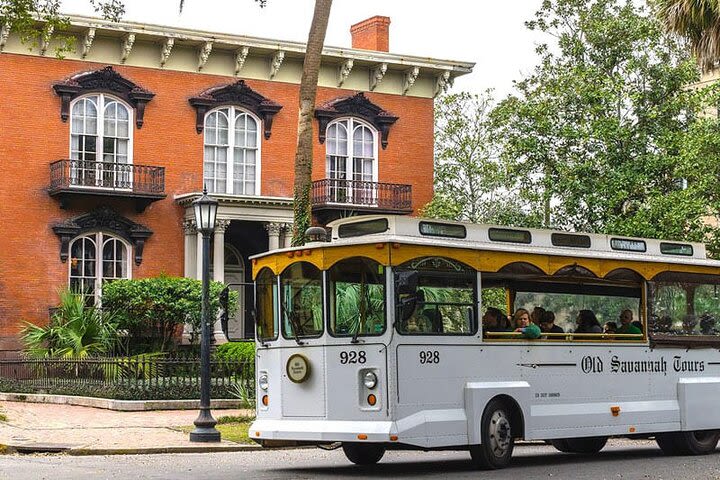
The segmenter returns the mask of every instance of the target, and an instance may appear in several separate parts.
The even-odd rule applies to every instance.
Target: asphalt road
[[[699,457],[664,457],[653,442],[613,440],[601,453],[589,457],[557,452],[554,448],[542,444],[516,447],[512,467],[501,471],[479,472],[470,468],[467,452],[388,452],[378,466],[362,468],[349,464],[340,450],[328,451],[313,449],[207,454],[76,457],[42,455],[20,456],[0,456],[0,480],[51,480],[70,479],[74,480],[129,479],[207,480],[212,479],[313,479],[348,478],[357,479],[404,478],[483,479],[524,479],[539,478],[557,480],[607,479],[698,480],[720,479],[720,449],[716,454]]]

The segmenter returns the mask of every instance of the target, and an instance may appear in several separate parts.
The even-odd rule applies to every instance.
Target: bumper
[[[337,442],[356,442],[360,440],[370,442],[388,442],[397,440],[397,429],[395,422],[385,421],[340,421],[318,420],[288,420],[258,419],[249,427],[249,437],[259,442],[266,441],[293,441],[323,444]]]

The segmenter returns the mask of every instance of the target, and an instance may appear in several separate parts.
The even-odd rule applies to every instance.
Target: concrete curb
[[[117,411],[141,411],[164,410],[191,410],[199,408],[200,400],[120,400],[103,398],[61,395],[37,394],[0,393],[0,401],[26,402],[33,403],[59,404],[99,408]],[[210,402],[212,409],[237,409],[242,408],[238,399],[215,399]]]
[[[164,447],[132,448],[55,448],[49,449],[42,446],[22,445],[8,445],[0,444],[0,455],[45,453],[48,454],[60,454],[72,456],[128,455],[172,454],[181,453],[213,453],[257,451],[263,448],[259,445],[228,445],[210,446],[206,445],[190,446]]]

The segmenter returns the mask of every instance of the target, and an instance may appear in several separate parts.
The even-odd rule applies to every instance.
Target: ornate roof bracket
[[[81,55],[82,58],[85,59],[89,53],[93,43],[95,36],[96,32],[96,28],[88,28],[85,33],[85,34],[82,46]]]
[[[160,60],[160,67],[164,67],[171,54],[174,44],[174,37],[166,37],[163,44],[161,51]]]
[[[353,67],[354,61],[352,58],[347,58],[339,68],[338,87],[341,87],[351,72]]]
[[[213,42],[207,40],[200,48],[198,52],[198,68],[197,66],[198,71],[202,71],[208,60],[212,51],[213,46]]]
[[[449,71],[445,71],[437,76],[434,91],[434,98],[438,96],[439,94],[444,93],[448,90],[448,88],[452,86],[453,82],[451,75]]]
[[[138,86],[115,71],[110,65],[99,70],[78,74],[65,81],[54,84],[53,89],[61,98],[61,121],[67,122],[69,115],[69,104],[76,97],[85,94],[95,92],[109,92],[123,99],[132,105],[136,110],[135,118],[137,129],[141,128],[144,122],[144,112],[146,103],[152,99],[155,94]]]
[[[133,244],[135,251],[134,260],[136,265],[141,265],[145,241],[152,235],[153,231],[143,225],[134,222],[119,214],[109,207],[101,207],[89,213],[78,216],[52,226],[53,231],[59,238],[61,242],[60,251],[60,259],[64,264],[69,256],[69,244],[72,239],[85,232],[96,230],[108,231],[121,237]]]
[[[383,63],[370,70],[370,79],[369,88],[372,92],[382,81],[387,71],[388,65],[387,63]]]
[[[399,118],[372,102],[361,92],[349,97],[339,97],[316,108],[315,115],[319,123],[319,143],[324,143],[326,135],[327,125],[333,120],[340,117],[349,116],[357,117],[365,120],[374,126],[381,133],[381,144],[383,149],[387,147],[390,128]]]
[[[274,78],[277,74],[283,62],[285,55],[285,51],[279,49],[274,55],[270,62],[270,79]]]
[[[123,42],[121,47],[121,51],[120,64],[124,64],[132,50],[135,40],[135,33],[129,33],[123,38]]]
[[[281,110],[282,106],[252,90],[242,79],[232,84],[216,87],[206,90],[196,97],[190,98],[189,102],[196,110],[196,133],[203,133],[205,115],[210,109],[225,105],[237,105],[250,111],[262,119],[265,139],[270,139],[274,115]]]
[[[420,67],[413,67],[406,71],[403,76],[404,81],[403,84],[403,95],[407,94],[408,90],[413,86],[418,76],[420,71]]]
[[[235,68],[234,72],[236,76],[238,76],[243,67],[247,58],[249,51],[249,46],[244,46],[235,51]]]
[[[39,52],[41,56],[45,55],[50,44],[51,39],[54,32],[54,27],[51,25],[47,25],[43,30],[40,37],[39,42]]]
[[[0,28],[0,52],[2,52],[3,51],[9,37],[10,31],[10,24],[8,23],[4,23]]]

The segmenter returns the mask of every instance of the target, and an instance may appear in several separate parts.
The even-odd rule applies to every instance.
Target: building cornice
[[[116,23],[93,17],[70,15],[68,31],[63,33],[77,37],[75,52],[64,55],[67,59],[113,64],[224,75],[284,82],[299,83],[302,62],[305,52],[305,43],[213,32],[124,21]],[[449,86],[455,77],[471,73],[474,63],[376,51],[326,46],[322,55],[322,69],[327,69],[327,75],[321,75],[319,86],[415,96],[431,97],[439,93],[438,85]],[[5,38],[1,52],[42,55],[38,49],[10,42]],[[377,72],[398,77],[399,82],[391,82],[378,77]],[[412,82],[408,82],[408,72],[412,73]],[[46,56],[53,50],[51,45],[46,51]]]
[[[216,199],[220,206],[227,205],[242,205],[253,206],[276,207],[285,209],[288,208],[292,209],[293,202],[293,198],[283,197],[259,196],[231,195],[220,194],[213,193],[212,197]],[[192,202],[202,196],[202,192],[192,192],[173,196],[176,204],[185,207],[192,206]]]

